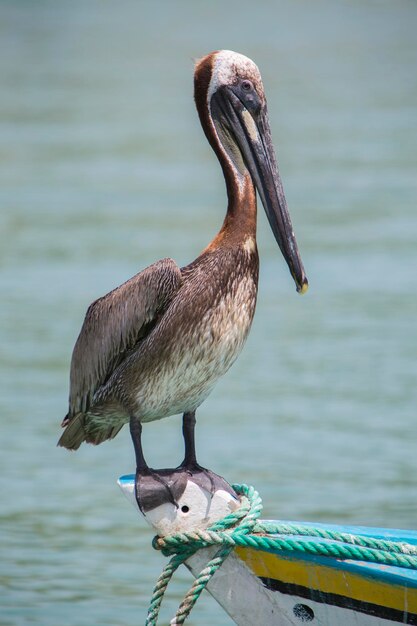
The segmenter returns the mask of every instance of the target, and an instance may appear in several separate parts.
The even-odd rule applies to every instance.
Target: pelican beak
[[[250,173],[260,197],[276,240],[286,261],[299,293],[305,293],[308,288],[308,282],[297,245],[277,164],[275,152],[272,141],[266,103],[261,104],[258,100],[250,110],[235,93],[233,87],[223,87],[214,94],[212,100],[212,112],[216,126],[223,136],[223,141],[236,143],[243,157],[244,162]],[[231,147],[231,153],[237,152]],[[234,162],[239,166],[235,157]]]

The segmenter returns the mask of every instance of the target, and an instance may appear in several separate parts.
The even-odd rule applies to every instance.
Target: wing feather
[[[107,379],[124,357],[149,330],[152,324],[165,309],[182,284],[181,270],[172,259],[163,259],[150,266],[90,305],[87,311],[83,325],[73,351],[70,378],[69,414],[62,425],[66,425],[75,414],[87,412],[96,390],[105,383]]]

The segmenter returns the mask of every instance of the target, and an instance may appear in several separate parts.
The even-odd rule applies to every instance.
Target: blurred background
[[[417,5],[407,0],[358,2],[315,0],[177,2],[21,0],[0,3],[0,126],[1,450],[0,463],[2,560],[1,625],[84,626],[91,624],[127,626],[143,624],[153,584],[165,560],[150,547],[152,533],[115,486],[119,475],[134,471],[134,456],[127,428],[113,441],[98,447],[84,446],[74,455],[55,446],[67,405],[70,356],[88,304],[160,257],[171,256],[181,265],[195,258],[220,227],[227,204],[221,170],[201,131],[192,99],[193,59],[223,47],[249,55],[260,66],[268,99],[272,129],[287,198],[311,288],[305,297],[298,296],[263,213],[259,211],[260,295],[252,332],[239,360],[198,412],[197,442],[200,461],[230,480],[255,485],[264,499],[264,517],[417,528],[416,318],[417,258],[417,111],[416,107]],[[173,417],[144,427],[144,447],[151,466],[175,466],[182,458],[181,417]],[[231,623],[208,595],[198,603],[189,624],[227,625]],[[171,617],[191,579],[186,571],[179,572],[165,602],[162,623]]]

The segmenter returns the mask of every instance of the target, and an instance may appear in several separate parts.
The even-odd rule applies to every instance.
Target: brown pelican
[[[259,266],[256,239],[256,189],[260,196],[273,232],[299,292],[306,292],[308,284],[292,228],[272,142],[265,95],[259,70],[252,60],[235,52],[223,50],[211,53],[197,62],[195,70],[195,102],[203,130],[222,167],[228,195],[227,212],[221,229],[195,261],[180,269],[171,258],[158,261],[90,305],[72,355],[70,382],[69,411],[62,424],[65,428],[58,445],[76,450],[83,441],[98,444],[115,436],[128,421],[135,449],[138,475],[150,473],[142,451],[141,436],[143,423],[182,413],[185,456],[181,467],[191,471],[201,469],[197,463],[194,442],[195,412],[240,353],[249,332],[256,305]]]

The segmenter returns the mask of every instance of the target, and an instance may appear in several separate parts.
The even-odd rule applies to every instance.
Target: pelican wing
[[[78,413],[87,411],[98,388],[103,385],[118,365],[122,362],[126,355],[150,330],[158,318],[164,311],[182,283],[181,271],[172,259],[163,259],[153,264],[89,306],[81,331],[74,347],[71,364],[70,383],[69,412],[63,423],[63,427]]]

